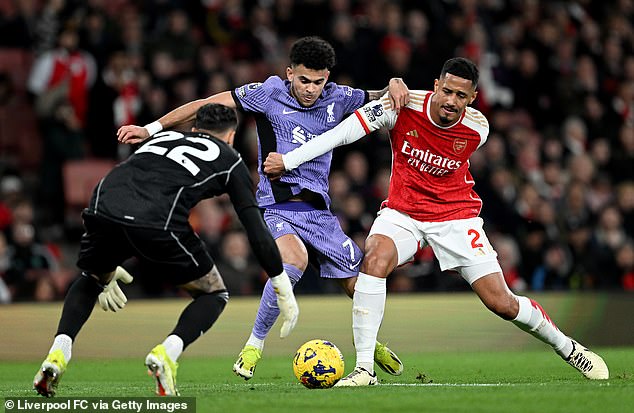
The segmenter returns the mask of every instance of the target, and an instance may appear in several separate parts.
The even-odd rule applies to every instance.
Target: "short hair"
[[[204,105],[197,110],[194,125],[196,129],[206,130],[215,133],[221,134],[231,129],[236,129],[237,125],[237,116],[235,110],[224,105],[213,103],[209,103]]]
[[[299,65],[304,65],[307,69],[320,70],[325,69],[329,70],[336,65],[336,61],[335,52],[331,44],[319,37],[313,36],[307,36],[297,40],[292,44],[290,52],[290,59],[291,67]]]
[[[441,71],[440,77],[442,78],[447,73],[472,81],[473,86],[474,90],[477,86],[479,79],[479,71],[477,67],[471,60],[461,57],[457,57],[449,59],[445,62]]]

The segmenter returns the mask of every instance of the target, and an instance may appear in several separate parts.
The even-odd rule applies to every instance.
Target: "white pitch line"
[[[520,387],[547,386],[557,385],[554,383],[548,383],[542,382],[540,383],[379,383],[377,387],[465,387],[469,388],[474,387]],[[220,386],[227,387],[245,386],[252,387],[279,387],[285,385],[289,387],[297,387],[299,383],[274,384],[272,383],[256,383],[248,384],[244,383],[238,384],[231,384],[225,383]],[[610,383],[596,383],[598,387],[610,386]]]
[[[391,386],[396,387],[504,387],[527,386],[543,385],[546,383],[379,383],[378,386],[385,387]],[[280,386],[270,383],[256,383],[250,384],[242,383],[239,385],[254,387],[261,387]],[[225,384],[225,386],[236,386],[232,384]],[[294,386],[294,383],[289,385]]]
[[[516,384],[518,383],[381,383],[380,386],[394,386],[417,387],[510,387],[522,385],[534,385],[534,383]]]

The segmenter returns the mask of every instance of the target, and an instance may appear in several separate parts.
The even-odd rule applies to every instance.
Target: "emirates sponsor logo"
[[[435,154],[428,149],[424,150],[413,147],[409,142],[405,140],[401,149],[401,151],[408,159],[408,164],[422,172],[425,172],[437,176],[444,176],[458,169],[463,165],[462,161],[456,160],[450,158]]]
[[[460,154],[466,149],[467,145],[467,140],[458,138],[454,140],[453,145],[453,149],[456,154]]]

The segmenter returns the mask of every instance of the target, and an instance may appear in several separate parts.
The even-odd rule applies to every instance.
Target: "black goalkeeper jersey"
[[[226,143],[205,133],[165,131],[157,134],[143,144],[132,156],[109,172],[100,182],[94,190],[87,213],[96,214],[127,225],[148,228],[168,230],[181,230],[187,225],[190,211],[200,200],[228,193],[238,215],[245,208],[256,207],[252,181],[249,171],[238,153]]]

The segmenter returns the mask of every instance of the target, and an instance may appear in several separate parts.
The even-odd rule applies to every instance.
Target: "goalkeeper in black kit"
[[[289,279],[283,268],[280,253],[259,212],[253,192],[253,184],[248,169],[237,152],[232,147],[237,121],[235,110],[219,104],[207,104],[199,109],[191,132],[163,131],[147,140],[131,157],[114,168],[102,179],[94,190],[90,204],[82,213],[85,231],[82,237],[77,265],[83,272],[69,289],[53,344],[34,379],[34,387],[39,394],[49,397],[55,394],[59,381],[70,361],[73,341],[90,315],[97,301],[104,310],[121,310],[127,300],[117,282],[131,283],[134,279],[119,265],[129,258],[135,257],[148,267],[169,275],[170,281],[186,290],[194,298],[181,314],[175,327],[163,342],[154,347],[144,360],[149,372],[156,380],[156,394],[161,395],[178,395],[176,384],[177,359],[185,348],[211,327],[224,309],[229,297],[223,280],[205,246],[190,226],[188,220],[190,210],[201,200],[227,193],[246,232],[253,251],[274,285],[283,322],[280,337],[286,337],[294,327],[299,312]]]

